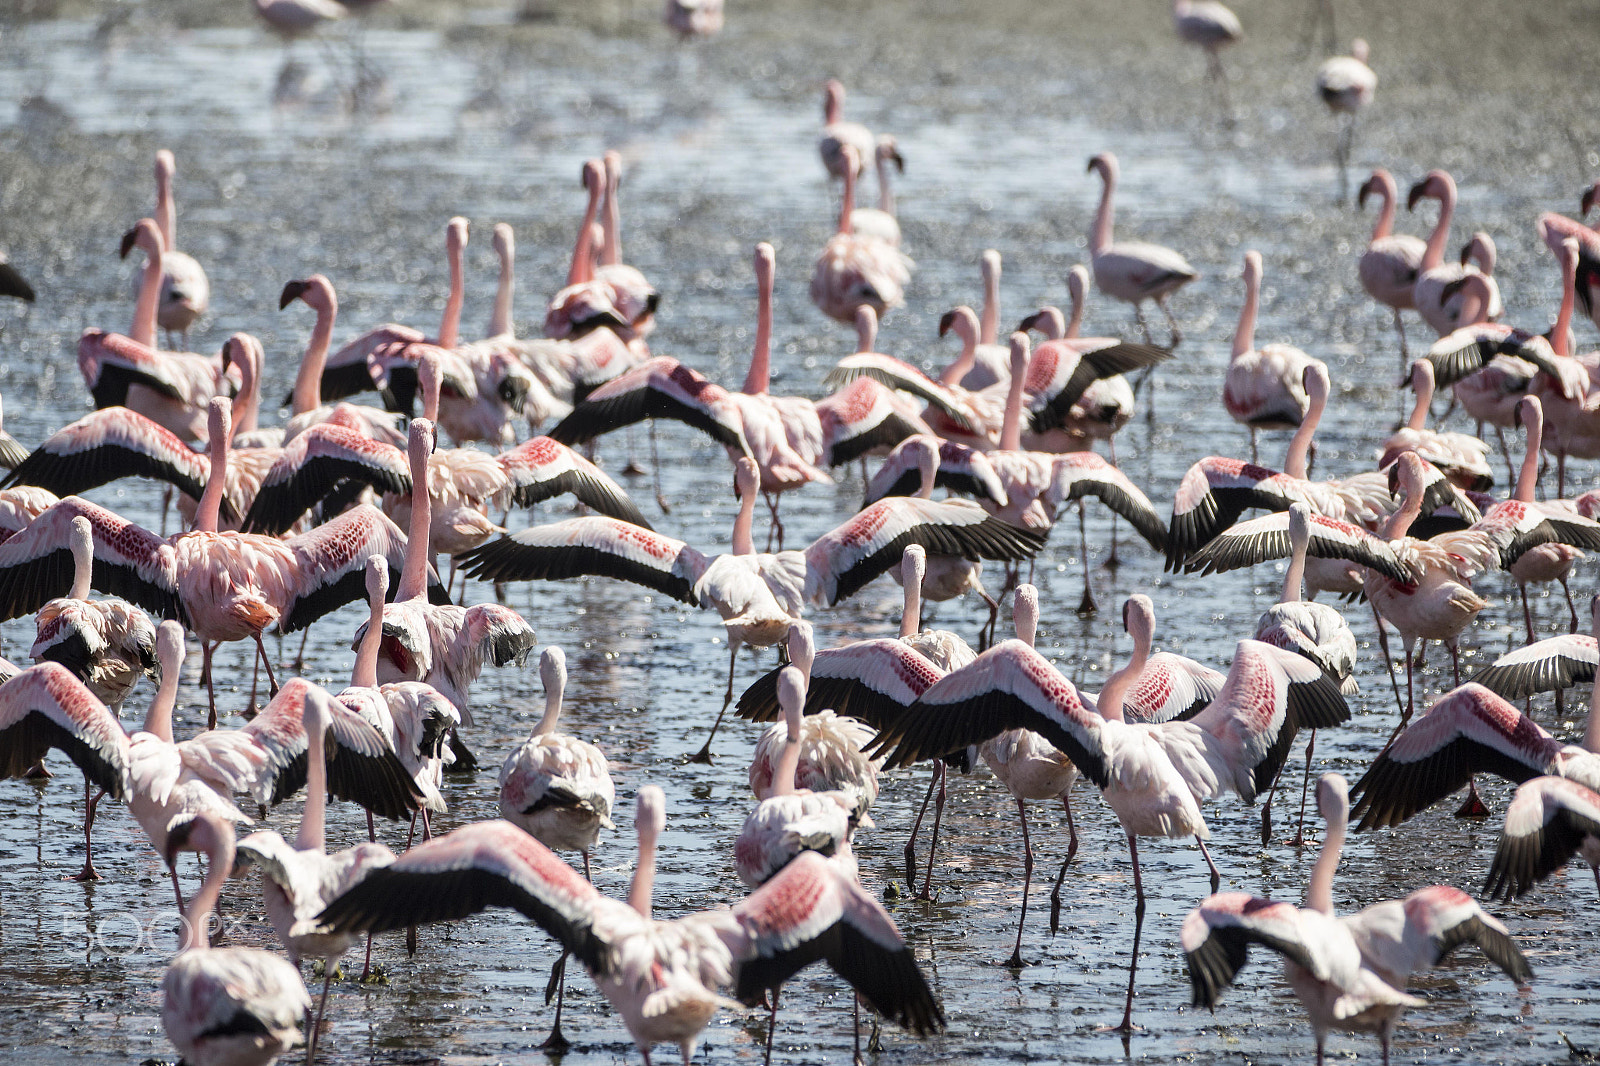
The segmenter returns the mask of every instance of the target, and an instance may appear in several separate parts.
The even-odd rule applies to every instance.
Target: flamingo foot
[[[82,883],[87,882],[100,881],[101,877],[92,865],[92,862],[86,860],[85,865],[79,873],[65,877],[64,880],[69,880]]]
[[[1020,954],[1020,948],[1014,950],[1011,956],[999,964],[1000,966],[1014,970],[1018,970],[1024,968],[1028,965],[1022,958]]]
[[[1270,797],[1269,802],[1263,805],[1261,823],[1261,841],[1263,845],[1269,844],[1271,837],[1271,814]]]
[[[620,473],[625,476],[634,477],[645,476],[649,471],[634,460],[629,460]]]
[[[571,1042],[565,1037],[557,1023],[548,1036],[541,1044],[537,1045],[538,1049],[546,1052],[560,1054],[567,1052],[572,1046]]]
[[[1090,589],[1086,587],[1083,596],[1077,609],[1078,616],[1091,616],[1097,613],[1098,608]]]
[[[38,781],[48,780],[54,777],[53,773],[46,768],[42,759],[28,769],[23,775],[24,779]]]
[[[1487,819],[1491,813],[1488,807],[1484,804],[1477,791],[1474,782],[1470,787],[1468,796],[1461,806],[1455,813],[1455,817],[1461,819]]]

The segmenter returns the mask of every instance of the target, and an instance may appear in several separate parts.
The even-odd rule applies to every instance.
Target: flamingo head
[[[815,656],[814,634],[811,623],[802,619],[791,623],[786,643],[790,663],[797,667],[803,674],[809,676]]]
[[[320,273],[303,280],[292,280],[286,283],[280,295],[279,310],[286,309],[290,303],[297,299],[318,312],[337,310],[336,297],[331,281]]]
[[[1580,217],[1587,216],[1600,194],[1600,180],[1585,189],[1581,198],[1581,204]]]
[[[1409,381],[1414,393],[1420,396],[1425,392],[1431,396],[1435,388],[1436,378],[1434,368],[1430,360],[1423,358],[1413,361]]]
[[[1091,157],[1086,168],[1086,173],[1098,171],[1103,179],[1108,182],[1115,180],[1118,175],[1118,165],[1115,155],[1109,152],[1103,152]]]
[[[1296,502],[1290,506],[1288,530],[1293,553],[1298,553],[1304,550],[1309,543],[1310,533],[1310,508],[1302,502]]]
[[[163,237],[159,228],[154,220],[149,218],[141,218],[121,239],[119,250],[119,257],[125,260],[135,247],[141,248],[150,258],[157,259],[165,252]]]
[[[1031,646],[1035,641],[1039,616],[1038,591],[1034,585],[1025,583],[1017,587],[1014,599],[1014,624],[1018,638]]]
[[[858,353],[870,352],[874,350],[878,323],[878,317],[876,309],[869,304],[863,303],[857,307],[855,314],[855,324],[858,336]]]
[[[971,340],[975,343],[978,333],[978,317],[975,311],[969,307],[962,305],[944,314],[939,321],[938,334],[942,338],[953,329],[963,341]]]
[[[1141,593],[1130,596],[1123,605],[1123,623],[1125,631],[1135,638],[1136,645],[1147,645],[1152,638],[1155,620],[1153,602],[1149,596]]]
[[[1320,361],[1313,361],[1303,370],[1302,383],[1309,399],[1315,403],[1325,403],[1330,392],[1331,384],[1327,367]]]
[[[1497,248],[1491,236],[1483,231],[1476,231],[1462,249],[1459,258],[1459,263],[1465,265],[1471,260],[1476,259],[1481,270],[1487,274],[1492,274],[1497,260]]]
[[[542,684],[546,693],[556,692],[564,689],[567,677],[566,657],[562,648],[553,645],[544,649],[540,659],[540,675]]]
[[[1010,367],[1013,380],[1020,381],[1025,378],[1031,353],[1031,342],[1027,332],[1017,331],[1011,334],[1009,339],[1010,355]]]
[[[736,461],[735,480],[736,496],[742,500],[751,498],[758,488],[759,482],[759,470],[754,460],[748,456],[742,456]]]
[[[1568,236],[1562,242],[1561,262],[1565,271],[1575,271],[1579,260],[1580,249],[1576,237]]]
[[[605,178],[603,160],[591,158],[584,161],[580,173],[580,185],[592,195],[596,197],[603,191]]]
[[[388,591],[388,562],[382,554],[374,554],[368,558],[365,570],[365,587],[370,602],[382,602]]]
[[[498,257],[503,261],[507,260],[514,256],[515,247],[514,230],[508,223],[501,222],[495,224],[492,231],[492,246]]]
[[[763,241],[758,243],[754,250],[753,261],[758,287],[763,292],[770,294],[774,283],[775,275],[775,250],[771,244]]]
[[[647,785],[638,789],[636,796],[636,826],[641,836],[648,834],[653,837],[663,833],[665,826],[666,808],[664,792],[659,786]]]
[[[836,79],[830,79],[825,83],[823,108],[825,124],[831,125],[839,121],[842,114],[845,96],[845,89],[842,83]]]
[[[164,185],[170,182],[175,175],[176,169],[175,156],[171,150],[163,148],[157,151],[155,155],[154,172],[155,179],[158,185]]]
[[[1244,256],[1242,277],[1247,286],[1259,286],[1263,273],[1263,261],[1259,252],[1253,249],[1247,251]]]
[[[611,148],[603,153],[602,162],[608,191],[617,189],[620,183],[620,173],[622,160],[621,153]]]
[[[876,158],[881,161],[894,162],[898,173],[904,174],[905,166],[904,158],[899,151],[896,138],[891,134],[879,134],[876,140]]]
[[[1370,55],[1370,48],[1368,42],[1362,38],[1355,38],[1352,42],[1350,52],[1350,56],[1363,64],[1367,63]]]
[[[1542,404],[1538,397],[1530,394],[1522,397],[1517,404],[1513,411],[1513,418],[1514,428],[1522,428],[1527,427],[1531,430],[1535,427],[1542,427]]]
[[[907,546],[904,550],[902,562],[902,575],[903,583],[906,588],[920,588],[926,569],[926,550],[922,545],[914,544]]]
[[[221,861],[231,870],[233,862],[236,837],[232,823],[213,812],[205,811],[173,827],[168,835],[164,856],[170,867],[182,850],[206,853],[213,863]]]
[[[446,231],[447,251],[451,254],[458,254],[464,249],[468,242],[469,221],[465,217],[459,216],[454,216],[447,223]]]
[[[1422,198],[1431,198],[1443,201],[1454,191],[1454,182],[1450,175],[1442,170],[1436,169],[1428,172],[1424,179],[1412,186],[1408,193],[1407,204],[1408,211],[1413,210]]]
[[[436,443],[436,429],[433,422],[425,418],[416,418],[411,421],[408,432],[408,454],[414,461],[420,458],[424,464],[434,450]]]
[[[1087,268],[1081,264],[1074,264],[1068,273],[1067,286],[1069,294],[1075,305],[1081,305],[1086,298],[1089,284],[1090,276]]]
[[[1349,810],[1348,783],[1344,777],[1337,773],[1325,773],[1319,779],[1317,790],[1317,802],[1319,814],[1329,823],[1342,822],[1348,820]]]
[[[173,675],[181,669],[186,653],[183,624],[169,620],[161,623],[156,632],[156,660],[159,665],[159,671],[162,676]]]

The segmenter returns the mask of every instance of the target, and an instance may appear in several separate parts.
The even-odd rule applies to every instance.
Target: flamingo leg
[[[212,674],[212,663],[215,647],[215,643],[203,642],[202,647],[202,678],[207,687],[208,697],[208,719],[207,730],[216,729],[217,718]]]
[[[863,1061],[861,1053],[860,1030],[860,1018],[859,1014],[860,998],[859,993],[853,993],[852,998],[853,1033],[854,1042],[853,1055],[853,1066],[863,1066]]]
[[[278,694],[279,688],[267,653],[260,633],[256,633],[255,640],[262,663],[265,668],[269,683],[269,696],[274,697]]]
[[[775,1020],[778,1009],[780,987],[771,990],[771,1002],[769,1010],[769,1023],[765,1045],[764,1066],[770,1066],[772,1045],[775,1027]]]
[[[1061,907],[1060,893],[1066,872],[1078,849],[1078,840],[1073,817],[1069,791],[1061,796],[1067,819],[1069,831],[1069,845],[1067,853],[1054,884],[1052,893],[1050,926],[1052,935],[1059,931],[1059,915]]]
[[[1392,659],[1387,636],[1383,621],[1373,604],[1373,610],[1380,646],[1384,656],[1386,667],[1386,673],[1390,680],[1397,704],[1397,711],[1403,715],[1405,710],[1403,701],[1400,695],[1397,681],[1394,676]]]
[[[627,456],[627,461],[622,471],[623,476],[639,476],[646,472],[636,462],[635,451],[634,424],[629,424],[625,430],[625,436]]]
[[[1169,343],[1167,347],[1169,351],[1174,349],[1181,343],[1182,333],[1176,320],[1166,303],[1166,295],[1155,296],[1155,302],[1167,320],[1170,331]]]
[[[1393,312],[1395,327],[1399,337],[1400,345],[1401,375],[1405,375],[1409,366],[1409,361],[1401,311],[1397,307]]]
[[[1211,889],[1213,895],[1220,890],[1220,873],[1203,839],[1197,833],[1196,842],[1209,870]]]
[[[1026,965],[1021,956],[1020,949],[1025,923],[1034,862],[1028,831],[1025,802],[1020,796],[1016,800],[1018,806],[1024,849],[1024,889],[1021,915],[1019,919],[1016,941],[1012,955],[1001,965],[1018,970]]]
[[[309,627],[303,631],[302,642],[298,651],[295,659],[291,666],[292,671],[298,675],[304,671],[304,657],[305,651],[309,638]]]
[[[1446,641],[1446,646],[1451,656],[1454,682],[1454,686],[1459,688],[1462,683],[1459,666],[1459,653],[1457,645],[1454,640]]]
[[[1302,794],[1296,835],[1289,843],[1296,848],[1304,845],[1304,820],[1308,794],[1310,769],[1316,736],[1316,729],[1311,729],[1305,754],[1305,768],[1303,777]]]
[[[1141,330],[1145,343],[1153,345],[1153,338],[1143,311],[1142,303],[1136,303],[1135,307],[1136,311],[1136,320],[1138,325]]]
[[[1558,487],[1557,499],[1564,498],[1564,483],[1565,461],[1566,455],[1564,450],[1558,452],[1557,457]]]
[[[1518,586],[1523,611],[1528,642],[1535,643],[1534,626],[1525,583],[1519,582]]]
[[[1252,465],[1258,462],[1258,449],[1257,430],[1253,427],[1249,429],[1252,460]]]
[[[1557,578],[1563,590],[1569,610],[1570,618],[1569,633],[1577,633],[1579,624],[1578,617],[1566,574]]]
[[[914,891],[916,870],[915,841],[938,781],[942,762],[935,760],[927,791],[910,834],[904,848],[905,869],[907,886]]]
[[[670,514],[670,509],[662,488],[660,471],[661,467],[658,451],[658,446],[654,422],[652,419],[649,425],[649,433],[657,502],[663,514]]]
[[[98,802],[106,793],[102,790],[91,797],[92,784],[85,774],[85,788],[86,810],[84,830],[85,834],[86,856],[84,868],[70,879],[82,882],[99,880],[100,876],[94,868],[92,862],[92,831]]]
[[[777,493],[764,493],[771,517],[772,525],[769,531],[768,543],[770,552],[773,535],[776,535],[778,551],[782,552],[784,541],[784,528],[779,514],[780,498]]]
[[[733,698],[733,685],[737,655],[740,645],[738,641],[730,638],[730,661],[727,685],[724,702],[710,733],[701,749],[689,758],[689,762],[711,764],[710,747],[727,709]]]
[[[1146,905],[1138,859],[1136,839],[1130,832],[1128,839],[1136,896],[1136,925],[1131,958],[1128,984],[1123,1018],[1117,1029],[1124,1033],[1131,1033],[1133,1029],[1131,1016],[1138,956]]]
[[[421,817],[423,829],[423,838],[425,842],[433,838],[431,827],[430,816],[426,808],[421,808],[419,812]]]
[[[319,1000],[317,1012],[307,1035],[307,1050],[306,1065],[310,1066],[314,1063],[320,1027],[323,1019],[334,969],[334,964],[332,960],[324,960],[325,976],[323,988]]]
[[[1269,844],[1271,837],[1271,809],[1278,781],[1275,777],[1264,800],[1261,815],[1261,840],[1263,845]]]
[[[1234,129],[1235,121],[1229,91],[1228,80],[1219,55],[1214,48],[1208,50],[1208,62],[1212,79],[1216,86],[1221,107],[1224,129]]]
[[[552,1030],[544,1042],[538,1046],[542,1050],[560,1053],[570,1048],[571,1044],[561,1031],[561,1018],[564,1001],[564,973],[568,952],[564,951],[553,966],[546,990],[545,1001],[547,1005],[552,997],[556,999],[556,1009]]]
[[[948,767],[941,761],[938,765],[939,788],[935,800],[935,818],[930,843],[930,849],[926,872],[922,891],[918,898],[925,900],[930,899],[931,876],[934,865],[934,856],[937,845],[943,810],[945,805]]]
[[[1496,430],[1501,448],[1503,458],[1507,466],[1509,484],[1515,485],[1516,471],[1510,454],[1503,427],[1496,426]]]
[[[1084,595],[1076,612],[1081,616],[1094,615],[1097,610],[1090,583],[1089,557],[1087,548],[1085,503],[1080,498],[1078,505],[1080,520],[1080,548],[1084,572]]]
[[[175,864],[175,862],[169,865],[169,872],[173,886],[178,909],[181,916],[184,911],[184,902]]]

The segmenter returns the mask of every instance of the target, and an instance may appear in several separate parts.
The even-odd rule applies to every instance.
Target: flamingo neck
[[[1129,661],[1124,667],[1114,672],[1105,682],[1097,699],[1097,711],[1106,721],[1125,722],[1123,703],[1127,692],[1145,668],[1150,652],[1150,638],[1136,631],[1132,634],[1134,638],[1134,649]]]
[[[1075,291],[1072,295],[1072,305],[1070,319],[1061,330],[1060,339],[1073,339],[1079,336],[1083,317],[1085,300],[1082,291]],[[1049,321],[1056,322],[1056,316],[1050,316]],[[1053,336],[1048,339],[1058,339]]]
[[[514,271],[514,254],[507,248],[501,252],[499,277],[489,330],[489,335],[493,337],[508,336],[513,335]]]
[[[1426,371],[1421,371],[1414,375],[1415,402],[1406,427],[1413,431],[1420,431],[1425,428],[1435,390],[1433,376]]]
[[[740,556],[754,555],[753,529],[756,489],[751,486],[748,491],[742,492],[740,499],[740,508],[735,520],[731,541],[732,554]]]
[[[143,272],[129,337],[137,343],[151,348],[155,347],[158,309],[163,272],[162,258],[164,253],[158,243],[153,250],[146,248],[147,257]]]
[[[451,240],[448,249],[450,288],[439,330],[438,346],[444,348],[455,348],[459,339],[459,327],[464,298],[464,251],[456,240]]]
[[[383,615],[385,600],[384,590],[380,588],[370,599],[368,625],[362,635],[351,677],[352,687],[377,689],[378,685],[377,664],[381,647],[383,628]]]
[[[307,771],[306,790],[302,817],[294,845],[297,851],[315,850],[321,852],[325,845],[325,816],[327,793],[327,774],[325,758],[325,735],[329,724],[326,711],[308,701],[302,715],[307,736]]]
[[[761,395],[769,392],[770,384],[773,280],[768,271],[758,269],[758,313],[752,359],[742,390],[746,395]]]
[[[86,536],[81,536],[74,528],[71,545],[74,562],[74,576],[68,598],[76,600],[87,600],[90,596],[93,564],[93,548],[92,531]]]
[[[889,216],[894,217],[896,213],[896,206],[892,189],[889,171],[889,158],[887,154],[879,152],[877,156],[876,163],[876,172],[879,189],[879,209]]]
[[[207,872],[200,888],[194,895],[185,911],[180,952],[209,950],[208,930],[209,922],[225,883],[232,872],[233,856],[220,848],[208,849]]]
[[[602,265],[616,265],[622,262],[620,247],[620,206],[618,198],[619,180],[619,169],[609,164],[606,168],[607,177],[605,206],[602,218],[603,238],[599,260]]]
[[[1440,197],[1440,212],[1434,228],[1428,239],[1420,270],[1423,272],[1437,268],[1442,264],[1456,201],[1456,192],[1453,183],[1445,182],[1444,192]]]
[[[1102,195],[1089,237],[1089,248],[1091,255],[1098,255],[1112,243],[1114,206],[1113,199],[1116,182],[1115,176],[1106,168],[1101,168],[1103,183]]]
[[[630,885],[628,905],[647,920],[652,916],[653,883],[656,865],[657,837],[653,827],[640,826],[638,837],[638,853],[635,872]]]
[[[1557,317],[1550,336],[1550,342],[1555,354],[1563,356],[1571,355],[1569,340],[1575,299],[1576,275],[1576,259],[1567,255],[1563,248],[1562,267],[1562,295]]]
[[[976,347],[979,342],[978,334],[972,328],[973,324],[966,314],[959,314],[955,320],[954,327],[962,341],[963,346],[957,357],[940,375],[940,383],[949,386],[958,386],[967,373],[972,370],[976,362]]]
[[[1260,278],[1256,271],[1251,270],[1245,273],[1246,295],[1234,337],[1231,353],[1231,360],[1236,360],[1254,349],[1254,330],[1258,311]]]
[[[549,735],[554,732],[558,723],[563,699],[563,687],[559,685],[553,685],[546,691],[544,711],[532,733],[530,738],[537,738]]]
[[[846,165],[845,169],[842,200],[837,233],[841,235],[847,235],[851,233],[851,218],[854,208],[856,185],[856,174],[854,168]]]
[[[1420,514],[1422,502],[1422,493],[1412,484],[1407,484],[1404,488],[1404,499],[1399,509],[1388,519],[1383,528],[1383,535],[1386,540],[1395,540],[1405,537],[1414,522]]]
[[[599,208],[599,201],[602,188],[602,182],[586,182],[588,189],[588,200],[579,229],[567,278],[566,285],[571,286],[591,280],[592,275],[590,249],[591,242],[591,233]]]
[[[1514,499],[1524,503],[1534,503],[1541,458],[1542,436],[1542,414],[1534,414],[1525,419],[1525,432],[1526,436],[1525,453],[1515,488]],[[1531,402],[1527,405],[1532,408]]]
[[[241,373],[241,387],[231,406],[229,441],[230,447],[237,434],[253,432],[258,428],[260,401],[260,364],[247,346],[241,344],[242,357],[238,361]]]
[[[1600,752],[1600,685],[1596,685],[1592,693],[1584,733],[1580,745],[1586,750],[1592,752]],[[1596,612],[1596,618],[1600,620],[1600,612]],[[1600,626],[1596,626],[1596,632],[1600,632]]]
[[[1000,450],[1021,451],[1021,430],[1023,397],[1027,363],[1026,359],[1019,360],[1013,359],[1011,377],[1008,385],[1007,396],[999,444]]]
[[[998,255],[985,257],[983,274],[984,290],[984,299],[976,343],[996,344],[998,340],[998,327],[1000,312],[1000,277],[1001,271]]]
[[[801,706],[792,705],[784,709],[786,725],[786,739],[774,771],[769,797],[793,795],[796,791],[795,782],[800,758],[802,737]]]
[[[1326,397],[1317,389],[1310,395],[1307,411],[1291,440],[1286,457],[1284,472],[1291,477],[1303,480],[1307,478],[1309,450],[1326,404]]]
[[[169,744],[173,743],[172,717],[179,687],[182,662],[180,660],[170,665],[164,663],[156,694],[147,711],[142,730]]]
[[[1302,598],[1304,574],[1305,573],[1309,536],[1294,536],[1295,528],[1291,519],[1292,553],[1290,563],[1285,574],[1280,603],[1299,602]]]
[[[212,434],[208,442],[210,470],[194,520],[194,531],[216,533],[219,527],[220,506],[225,490],[228,453],[231,433]]]
[[[1371,242],[1375,243],[1391,235],[1397,209],[1397,192],[1392,178],[1380,183],[1379,193],[1380,197],[1380,210],[1372,232]]]
[[[907,573],[903,574],[904,588],[904,604],[899,636],[902,641],[915,635],[920,629],[921,581],[916,567],[909,567]]]
[[[175,234],[175,203],[170,172],[163,166],[158,166],[155,174],[157,191],[154,221],[161,232],[166,249],[177,249]]]
[[[1332,895],[1332,883],[1341,856],[1347,828],[1347,815],[1330,818],[1326,829],[1325,838],[1312,873],[1305,898],[1307,908],[1330,916],[1334,913]]]
[[[395,598],[398,602],[424,599],[426,594],[431,525],[431,496],[429,489],[427,456],[414,454],[411,458],[412,492],[412,506],[408,532],[408,542],[401,578]]]
[[[321,406],[320,382],[330,347],[337,311],[337,307],[331,288],[323,294],[325,298],[316,309],[316,320],[293,387],[292,410],[297,415],[315,410]]]

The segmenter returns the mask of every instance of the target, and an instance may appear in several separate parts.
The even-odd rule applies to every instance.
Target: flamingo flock
[[[824,85],[811,330],[856,329],[858,348],[807,380],[774,312],[806,301],[778,281],[811,250],[762,239],[728,259],[730,315],[754,321],[738,388],[708,351],[670,347],[674,285],[621,256],[623,153],[583,161],[570,257],[544,283],[539,338],[516,334],[514,229],[492,228],[500,273],[487,335],[463,327],[473,223],[456,215],[443,224],[449,288],[436,329],[367,321],[348,340],[330,273],[273,281],[279,312],[300,301],[316,316],[298,356],[277,359],[248,331],[202,351],[210,314],[238,314],[238,293],[176,247],[175,156],[156,152],[156,205],[119,242],[142,256],[126,332],[90,323],[75,349],[89,414],[0,455],[0,620],[33,618],[32,665],[0,669],[0,773],[37,779],[70,762],[84,779],[82,883],[102,878],[108,852],[156,857],[183,922],[160,992],[162,1027],[184,1062],[228,1066],[355,1056],[329,1018],[354,1008],[339,963],[364,938],[405,930],[407,952],[449,958],[458,938],[419,943],[417,928],[510,909],[550,938],[546,1053],[614,1048],[573,1018],[574,982],[591,981],[647,1066],[662,1043],[690,1061],[729,1038],[719,1012],[764,1012],[763,1061],[780,1060],[779,1000],[814,1024],[821,1008],[797,975],[821,961],[847,989],[855,1056],[934,1057],[964,1021],[922,935],[950,916],[935,887],[970,841],[947,802],[1019,819],[1001,848],[1021,882],[998,971],[1026,971],[1044,933],[1029,912],[1036,859],[1051,848],[1050,936],[1082,905],[1080,855],[1112,851],[1131,923],[1125,982],[1086,1007],[1130,1040],[1141,995],[1183,963],[1194,1006],[1227,1011],[1253,947],[1277,952],[1323,1063],[1331,1032],[1376,1035],[1385,1064],[1437,991],[1412,982],[1470,944],[1527,995],[1542,927],[1518,900],[1572,889],[1569,864],[1600,878],[1600,682],[1577,737],[1534,718],[1533,697],[1597,681],[1600,592],[1580,616],[1584,553],[1600,550],[1600,492],[1575,493],[1600,450],[1600,357],[1573,330],[1600,303],[1600,233],[1548,212],[1523,235],[1564,295],[1548,332],[1507,322],[1496,246],[1482,231],[1456,254],[1450,228],[1473,188],[1434,168],[1409,187],[1406,209],[1439,204],[1427,241],[1395,232],[1400,185],[1376,167],[1356,200],[1379,199],[1377,224],[1349,257],[1349,282],[1391,315],[1412,410],[1391,435],[1358,444],[1323,427],[1359,400],[1327,338],[1266,339],[1274,277],[1295,269],[1286,248],[1240,249],[1242,294],[1213,278],[1218,314],[1190,326],[1220,350],[1204,417],[1243,428],[1230,455],[1193,455],[1181,479],[1159,486],[1126,436],[1143,384],[1190,349],[1178,314],[1204,277],[1179,250],[1114,234],[1121,164],[1108,150],[1086,161],[1099,189],[1080,263],[1062,275],[1071,316],[1048,304],[1003,331],[1000,252],[979,248],[983,308],[934,306],[913,272],[917,197],[893,192],[918,142],[846,119],[844,84]],[[1439,883],[1340,917],[1334,887],[1343,852],[1365,833],[1421,834],[1411,820],[1465,790],[1458,819],[1493,819],[1493,777],[1516,786],[1482,866],[1482,897]],[[584,618],[622,602],[668,632],[703,607],[717,637],[671,665],[696,679],[673,720],[592,697],[630,622],[605,618],[581,644],[555,610],[551,583],[583,583]],[[1215,664],[1156,649],[1158,611],[1186,609],[1166,588],[1219,589],[1231,571],[1278,563],[1270,606]],[[666,794],[716,760],[747,768],[751,796],[693,860],[718,888],[658,917],[657,866],[681,844],[668,824],[715,816]],[[1089,498],[1120,519],[1171,576],[1118,595],[1119,625],[1103,655],[1059,639],[1098,613],[1085,510]],[[1298,903],[1243,890],[1262,875],[1283,773],[1301,774],[1294,849],[1320,844]],[[1344,121],[1335,155],[1342,172],[1378,82],[1362,39],[1318,69],[1317,94]],[[1173,0],[1177,36],[1199,47],[1231,123],[1222,50],[1246,40],[1239,18],[1215,0]],[[635,458],[613,479],[598,453],[608,433],[648,429],[659,516],[630,498]],[[1383,719],[1355,782],[1312,770],[1317,738]],[[263,914],[275,950],[215,943],[206,931],[228,892]],[[336,690],[280,641],[312,627],[349,652],[349,684]],[[295,38],[362,5],[256,0],[276,32]],[[962,343],[949,365],[876,351],[878,333],[932,308],[914,344]],[[1091,289],[1132,308],[1139,339],[1080,335]],[[1174,860],[1211,886],[1180,921],[1150,906]],[[147,530],[115,509],[140,487],[178,503],[179,532]],[[720,2],[672,0],[663,17],[684,42],[722,30]],[[1465,632],[1508,611],[1513,646],[1488,667],[1462,652]],[[179,697],[193,640],[207,721],[191,733]],[[293,373],[282,425],[262,425],[265,380]],[[1476,429],[1442,430],[1433,394],[1449,389]],[[1402,315],[1413,310],[1438,338],[1413,360]],[[1428,643],[1449,653],[1450,688],[1429,692]],[[0,295],[47,300],[17,272],[0,261]],[[683,754],[669,772],[633,743],[645,734]],[[508,695],[536,654],[542,701]],[[136,832],[106,837],[106,803],[125,805]],[[1511,481],[1499,487],[1482,425],[1493,424]],[[1050,574],[1071,562],[1075,604],[1053,599]],[[652,667],[680,637],[660,631],[641,643]],[[1069,506],[1078,506],[1077,543],[1050,540]],[[914,786],[903,771],[926,762],[930,778],[913,822]],[[1553,584],[1568,608],[1541,623],[1536,606]],[[205,856],[204,877],[185,892],[183,852]],[[1106,954],[1061,940],[1062,952],[1099,967]],[[822,535],[787,548],[783,518]],[[1149,333],[1146,302],[1168,320],[1164,345]],[[740,685],[741,651],[770,660]],[[880,861],[904,837],[905,877]],[[988,620],[963,629],[969,592]],[[856,207],[870,172],[878,207]],[[1492,994],[1456,972],[1462,997]]]

